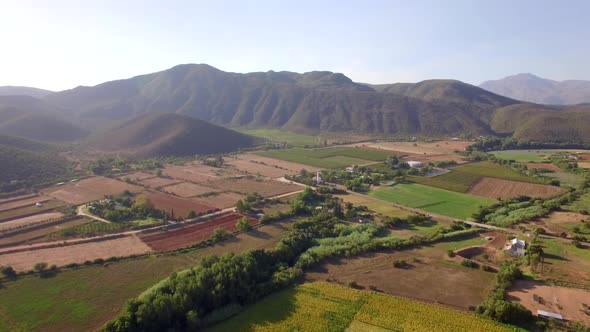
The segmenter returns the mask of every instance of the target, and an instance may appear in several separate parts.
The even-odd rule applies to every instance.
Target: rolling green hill
[[[2,170],[0,173],[0,192],[11,191],[24,187],[33,186],[54,182],[68,177],[71,173],[70,165],[66,160],[58,156],[54,147],[50,145],[46,144],[8,136],[0,135],[0,165],[2,165]]]
[[[199,120],[181,115],[169,113],[152,113],[139,115],[92,138],[89,144],[96,149],[107,152],[117,152],[137,157],[178,156],[184,156],[200,154],[211,154],[235,151],[241,148],[250,147],[257,143],[259,139]]]

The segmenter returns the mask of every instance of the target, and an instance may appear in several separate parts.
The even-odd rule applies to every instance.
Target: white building
[[[422,162],[418,161],[407,161],[406,163],[412,168],[421,168],[424,164]]]
[[[509,242],[504,249],[504,250],[513,255],[518,256],[524,256],[526,253],[526,243],[525,241],[515,238],[509,241]]]
[[[320,183],[321,185],[323,181],[322,178],[320,176],[320,171],[317,171],[315,179],[315,183],[319,185]]]

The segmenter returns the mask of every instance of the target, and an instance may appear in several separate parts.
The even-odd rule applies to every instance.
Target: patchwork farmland
[[[544,198],[550,198],[564,194],[567,190],[559,187],[546,185],[537,184],[498,179],[488,178],[484,177],[471,187],[468,192],[469,194],[498,199],[506,199],[520,196],[524,196]]]
[[[270,150],[257,153],[258,155],[312,166],[320,168],[335,168],[353,165],[362,165],[385,160],[391,153],[374,149],[343,147],[336,147],[336,148],[310,149],[298,149],[276,150]]]

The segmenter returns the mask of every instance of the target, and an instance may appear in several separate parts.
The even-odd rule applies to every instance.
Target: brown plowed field
[[[590,168],[590,162],[578,162],[578,167],[588,169]]]
[[[71,263],[82,263],[87,260],[93,261],[98,258],[106,259],[115,256],[126,256],[151,252],[151,249],[135,235],[100,241],[83,243],[57,247],[25,251],[0,255],[0,265],[11,265],[16,271],[30,271],[37,262],[46,262],[50,265],[54,264],[61,266]]]
[[[134,181],[139,181],[150,178],[155,177],[155,175],[145,172],[134,172],[136,173],[132,173],[125,176],[120,177],[119,179],[123,180],[124,178],[128,178]]]
[[[66,228],[73,227],[85,224],[91,222],[91,219],[79,218],[62,223],[58,224],[54,224],[41,228],[30,231],[23,232],[9,237],[0,238],[0,246],[5,245],[17,243],[25,241],[32,242],[39,241],[37,242],[43,241],[43,236],[62,230]]]
[[[15,219],[8,221],[0,223],[0,231],[11,229],[15,227],[24,226],[30,224],[35,223],[46,220],[63,218],[63,214],[58,212],[51,212],[49,213],[43,213],[21,218]]]
[[[307,171],[314,172],[321,170],[318,168],[301,164],[250,154],[243,154],[234,159],[229,158],[225,159],[227,163],[236,167],[241,171],[253,174],[259,173],[268,177],[275,178],[284,176],[285,174],[292,175],[299,173],[302,169],[306,169]]]
[[[157,177],[154,177],[145,179],[138,181],[142,184],[149,187],[156,188],[167,186],[181,182],[181,180],[165,178]]]
[[[181,182],[183,183],[178,183],[174,185],[166,186],[161,188],[163,191],[177,195],[183,197],[192,197],[208,193],[217,191],[217,189],[209,187],[199,185],[188,182]]]
[[[121,193],[126,190],[136,193],[141,192],[144,188],[120,181],[104,177],[91,177],[75,183],[68,183],[62,186],[53,187],[47,190],[48,195],[71,204],[77,205],[97,200],[102,199],[107,195],[116,195]]]
[[[529,169],[544,169],[553,171],[557,172],[561,171],[560,168],[553,164],[545,163],[528,163],[526,164]]]
[[[151,191],[145,191],[143,194],[149,198],[156,208],[169,212],[174,211],[175,216],[186,217],[188,213],[192,210],[196,212],[197,214],[215,210],[214,207],[202,204],[189,199],[174,196],[159,192]]]
[[[265,197],[271,197],[299,190],[302,188],[296,185],[277,181],[260,178],[251,178],[244,177],[240,178],[226,178],[208,182],[205,185],[221,189],[223,191],[229,191],[244,194],[256,192]]]
[[[390,142],[368,143],[358,143],[353,146],[364,146],[372,148],[402,152],[411,154],[430,155],[453,154],[457,151],[463,151],[465,148],[474,143],[469,141],[461,141],[445,140],[447,141],[427,142]]]
[[[174,165],[166,166],[163,171],[164,175],[174,178],[197,183],[221,177],[238,175],[239,173],[227,167],[221,168],[217,168],[195,163],[192,164],[181,166]]]
[[[220,228],[230,232],[236,231],[235,223],[244,216],[237,214],[231,214],[213,220],[200,223],[194,225],[173,230],[168,232],[164,232],[146,235],[142,235],[141,238],[149,247],[156,251],[168,251],[186,247],[201,241],[209,239],[213,234],[216,228]],[[259,221],[255,219],[250,219],[250,224],[255,225]]]
[[[565,189],[559,187],[546,185],[528,183],[484,177],[473,186],[468,192],[470,194],[497,199],[498,198],[506,199],[524,195],[532,197],[549,198],[565,193]]]
[[[35,196],[33,197],[28,197],[23,199],[11,201],[4,203],[0,203],[0,211],[4,211],[21,207],[29,205],[33,206],[35,203],[40,202],[44,202],[49,200],[53,198],[46,196]]]
[[[523,306],[530,310],[536,315],[538,310],[542,310],[561,314],[567,320],[576,321],[581,322],[586,325],[590,325],[590,315],[584,313],[584,311],[590,313],[590,291],[579,289],[562,287],[549,285],[539,282],[523,280],[516,280],[513,284],[508,293],[508,300],[520,302]],[[541,298],[539,302],[534,301],[533,294]]]
[[[224,193],[219,193],[215,195],[201,196],[195,197],[191,199],[194,201],[221,209],[228,208],[234,206],[238,200],[245,198],[245,195],[235,193],[231,192],[222,192]]]

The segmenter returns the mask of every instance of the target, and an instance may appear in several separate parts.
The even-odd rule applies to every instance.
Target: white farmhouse
[[[423,165],[423,163],[419,161],[407,161],[406,163],[412,168],[421,168]]]
[[[524,256],[526,253],[526,243],[525,241],[515,238],[511,240],[510,240],[504,249],[507,252],[513,255],[518,256]]]

